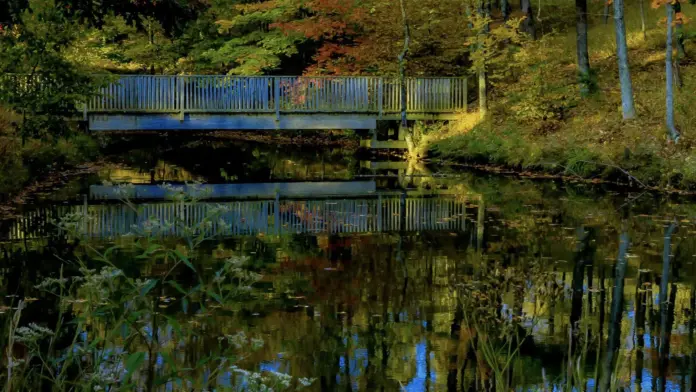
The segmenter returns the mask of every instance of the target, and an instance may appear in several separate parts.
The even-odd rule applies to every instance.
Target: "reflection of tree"
[[[674,308],[677,288],[674,282],[671,286],[671,291],[669,286],[670,274],[670,268],[672,256],[672,236],[676,228],[676,223],[672,222],[666,230],[664,238],[663,253],[663,267],[661,279],[659,299],[660,309],[660,333],[659,356],[659,366],[658,391],[666,391],[666,375],[669,358],[670,339],[674,317]]]
[[[646,281],[646,274],[642,271],[639,270],[635,293],[635,324],[634,329],[635,333],[634,340],[636,343],[636,357],[635,374],[636,378],[635,385],[638,392],[642,389],[644,358],[645,355],[644,350],[645,342],[644,344],[645,322],[646,312],[647,306],[646,302],[650,300],[651,296],[648,295],[648,286],[643,286]]]
[[[629,238],[625,226],[620,236],[619,252],[615,269],[614,282],[614,287],[612,297],[610,319],[607,348],[602,365],[602,374],[600,379],[599,392],[607,392],[611,390],[612,373],[615,365],[617,352],[619,348],[621,328],[621,320],[623,312],[623,297],[624,281],[628,262],[627,255],[629,244]]]
[[[572,276],[572,282],[571,286],[572,294],[570,320],[571,334],[570,351],[569,355],[572,356],[577,349],[579,334],[579,324],[582,313],[583,291],[583,281],[586,268],[593,264],[595,251],[596,251],[594,243],[596,235],[594,228],[578,228],[578,241],[575,253],[575,263]]]

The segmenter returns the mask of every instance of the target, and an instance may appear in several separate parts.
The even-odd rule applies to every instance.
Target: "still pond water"
[[[96,174],[76,179],[60,190],[35,197],[21,210],[21,217],[0,222],[1,291],[7,306],[14,297],[38,297],[23,313],[24,322],[51,323],[51,299],[37,293],[34,286],[48,276],[57,276],[61,264],[81,255],[79,248],[86,245],[98,249],[137,239],[138,235],[153,235],[175,247],[184,234],[171,228],[142,231],[147,222],[176,219],[177,214],[196,215],[181,201],[136,200],[108,202],[85,199],[91,184],[160,184],[164,182],[255,183],[330,181],[375,181],[376,194],[335,197],[298,196],[277,201],[201,200],[199,206],[223,205],[229,208],[222,218],[233,230],[214,232],[189,257],[200,272],[229,257],[244,257],[248,267],[261,275],[249,294],[218,311],[212,306],[200,320],[200,342],[175,342],[184,357],[193,362],[214,348],[217,337],[243,332],[264,342],[235,361],[240,369],[261,372],[275,371],[315,379],[308,391],[461,391],[502,390],[498,370],[511,390],[591,390],[676,391],[695,390],[696,355],[694,337],[696,325],[696,202],[592,185],[525,180],[469,172],[455,176],[430,176],[422,166],[405,170],[397,163],[374,165],[329,148],[314,149],[208,140],[185,144],[158,142],[114,156],[112,163]],[[167,261],[122,256],[114,263],[134,277],[158,277],[168,270]],[[53,221],[73,211],[88,212],[82,242],[67,241]],[[245,389],[238,372],[218,372],[213,384]],[[179,304],[161,308],[175,319],[197,312]],[[192,279],[186,270],[174,274],[183,286]],[[160,327],[160,339],[174,338],[166,325]],[[178,390],[175,382],[162,388]],[[3,317],[12,313],[3,306]]]

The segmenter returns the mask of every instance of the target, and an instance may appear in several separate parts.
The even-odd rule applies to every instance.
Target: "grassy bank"
[[[680,74],[683,85],[676,93],[675,115],[683,136],[678,145],[669,144],[664,124],[665,108],[665,60],[663,10],[651,10],[648,14],[646,37],[640,32],[640,16],[637,9],[627,9],[629,55],[638,119],[623,122],[612,23],[605,25],[595,16],[590,31],[590,56],[598,91],[587,97],[581,97],[577,85],[575,52],[566,49],[574,47],[575,32],[572,25],[529,44],[516,55],[517,64],[510,71],[514,83],[493,83],[490,100],[490,115],[482,121],[473,112],[446,127],[426,132],[424,139],[428,156],[436,162],[449,162],[503,165],[512,169],[540,171],[556,174],[623,182],[631,181],[657,187],[696,190],[696,158],[694,148],[696,113],[692,108],[691,102],[696,85],[696,63],[689,57],[681,59]],[[696,45],[687,39],[686,44],[687,55],[696,56]],[[685,36],[693,36],[694,26],[686,25]],[[563,9],[557,13],[562,16],[571,11]],[[689,5],[684,12],[690,12],[695,8]]]
[[[21,120],[16,114],[0,108],[0,202],[6,201],[32,182],[39,180],[50,173],[58,172],[95,159],[98,155],[99,149],[95,140],[90,136],[76,131],[68,135],[59,137],[45,137],[41,139],[28,139],[23,143],[15,128],[15,124]]]

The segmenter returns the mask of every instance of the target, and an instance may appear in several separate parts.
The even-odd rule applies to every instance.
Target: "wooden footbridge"
[[[386,77],[305,77],[267,76],[249,77],[227,76],[120,76],[108,83],[84,108],[84,117],[92,131],[136,130],[230,130],[299,129],[376,129],[378,120],[395,120],[400,118],[401,99],[399,78]],[[411,78],[406,81],[407,95],[407,110],[409,119],[450,120],[467,108],[467,78],[445,77],[430,78]]]

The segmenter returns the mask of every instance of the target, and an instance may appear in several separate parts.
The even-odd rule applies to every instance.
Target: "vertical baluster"
[[[351,111],[352,105],[351,93],[352,91],[352,79],[350,78],[346,78],[345,81],[345,87],[344,96],[345,102],[344,106],[343,111],[347,112]]]
[[[249,104],[249,90],[246,78],[241,78],[240,76],[239,80],[241,96],[241,102],[240,109],[245,112],[248,108]]]
[[[194,80],[195,80],[194,95],[195,101],[194,106],[197,110],[202,108],[202,100],[204,87],[203,80],[201,76],[196,76]]]
[[[222,85],[224,86],[223,99],[223,109],[226,111],[231,111],[231,104],[232,90],[231,81],[229,77],[224,77],[223,80]]]
[[[250,92],[249,83],[248,85],[249,79],[247,78],[240,78],[240,83],[242,94],[242,103],[241,107],[242,111],[248,111],[249,107],[250,107]]]
[[[251,106],[251,89],[249,85],[250,79],[248,78],[242,78],[242,91],[244,91],[244,108],[243,106],[244,111],[248,111]]]
[[[153,99],[152,94],[153,90],[152,85],[154,77],[143,76],[143,83],[141,84],[145,86],[145,91],[142,92],[141,97],[140,108],[141,110],[150,111],[152,110],[152,103]]]
[[[206,100],[206,102],[205,109],[209,111],[215,109],[215,80],[213,76],[209,76],[207,77],[208,81],[207,85],[208,87],[208,96]]]
[[[125,78],[121,77],[116,83],[118,83],[113,86],[114,90],[114,94],[117,98],[117,103],[119,111],[120,110],[125,110],[126,108],[125,89]]]
[[[146,77],[149,81],[148,85],[150,90],[147,95],[149,98],[146,100],[150,101],[147,105],[149,110],[152,111],[156,109],[155,102],[156,104],[156,81],[157,81],[155,76]]]
[[[363,95],[361,112],[366,112],[369,110],[370,104],[370,98],[371,94],[370,87],[370,78],[366,77],[362,77],[363,81],[362,80],[363,86]]]
[[[427,90],[428,79],[425,79],[421,81],[414,79],[414,82],[417,86],[418,95],[418,99],[416,109],[417,112],[423,112],[425,107],[424,105],[425,101],[425,94]]]
[[[208,107],[208,111],[213,111],[217,109],[217,94],[218,90],[217,83],[217,78],[214,76],[208,76],[209,80],[209,89],[210,93]]]
[[[240,103],[239,107],[240,111],[242,111],[246,110],[248,97],[247,98],[248,90],[245,84],[245,79],[239,76],[238,80],[240,99]]]
[[[137,88],[135,88],[135,84],[138,80],[138,76],[126,79],[126,97],[127,101],[126,107],[128,110],[132,110],[136,109],[135,104],[136,99],[134,93],[135,95]]]
[[[164,87],[165,81],[165,76],[160,76],[155,80],[156,94],[157,94],[156,98],[155,107],[158,112],[162,112],[165,107]]]
[[[239,107],[241,111],[245,111],[248,107],[249,103],[249,89],[247,85],[246,80],[245,78],[240,77],[239,80],[239,90],[241,99]]]
[[[212,103],[213,99],[212,94],[212,81],[210,76],[205,76],[205,93],[204,104],[203,109],[207,111],[208,110],[212,108]]]
[[[169,92],[170,102],[170,110],[172,111],[176,111],[178,102],[177,99],[177,94],[178,88],[177,77],[173,76],[169,78],[170,82]]]
[[[438,107],[437,106],[437,97],[439,89],[439,79],[432,79],[430,85],[432,90],[428,92],[428,101],[432,102],[432,103],[428,105],[428,107],[429,111],[433,112],[437,111]]]
[[[162,110],[168,112],[172,110],[170,103],[170,96],[171,80],[171,76],[165,76],[162,80],[162,95],[163,99]]]
[[[197,77],[198,91],[199,93],[197,97],[198,99],[197,109],[202,110],[204,110],[206,101],[205,100],[207,88],[206,83],[207,80],[205,76],[199,76]]]
[[[135,77],[124,78],[124,89],[125,103],[126,101],[125,107],[128,111],[133,109],[133,99],[132,95],[133,91],[132,85],[135,81]]]
[[[355,103],[354,112],[360,112],[362,108],[362,99],[363,91],[362,78],[360,77],[355,77],[356,90]]]
[[[225,110],[228,111],[233,111],[233,100],[234,90],[233,81],[230,77],[225,77]]]
[[[250,111],[255,112],[257,111],[261,103],[257,93],[258,89],[258,83],[259,79],[258,77],[254,77],[249,80],[249,81],[251,88],[251,100],[252,104],[250,110]]]
[[[142,109],[143,99],[141,95],[145,89],[141,88],[143,83],[145,82],[144,78],[138,75],[133,82],[131,89],[133,100],[132,109],[137,110]]]
[[[199,76],[191,77],[192,86],[191,87],[192,97],[191,95],[192,101],[192,109],[200,109],[201,96],[202,92],[201,91],[201,80]]]
[[[147,107],[149,111],[151,111],[155,109],[155,105],[156,99],[155,95],[156,87],[155,89],[156,78],[155,76],[145,77],[148,81],[147,85],[149,86],[149,90],[146,95],[147,104]]]
[[[250,111],[253,107],[253,90],[251,85],[252,79],[253,78],[245,78],[245,88],[247,100],[246,104],[245,111]]]
[[[446,94],[447,88],[447,79],[441,79],[439,83],[438,107],[441,112],[445,110],[447,108],[444,104],[444,98]]]
[[[440,103],[440,99],[442,92],[442,79],[438,79],[434,80],[434,111],[438,111],[437,112],[441,111]]]
[[[185,109],[191,109],[195,108],[196,82],[196,76],[191,76],[185,78],[186,83],[184,84],[186,92],[185,98],[186,102]]]
[[[240,107],[239,102],[240,88],[239,90],[239,82],[238,78],[235,77],[230,80],[231,85],[233,92],[232,97],[231,95],[232,103],[232,109],[233,111],[237,111]]]

